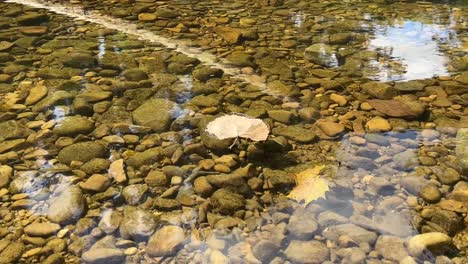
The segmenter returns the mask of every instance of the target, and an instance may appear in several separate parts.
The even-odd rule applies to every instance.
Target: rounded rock
[[[177,226],[164,226],[152,235],[149,240],[146,249],[148,255],[156,257],[161,256],[165,256],[173,254],[183,243],[185,240],[185,235],[183,229]]]

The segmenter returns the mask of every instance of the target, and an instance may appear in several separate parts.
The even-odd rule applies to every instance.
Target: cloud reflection
[[[458,46],[459,42],[454,31],[441,25],[431,24],[425,24],[421,22],[408,20],[404,21],[391,26],[376,26],[376,33],[375,38],[370,41],[370,49],[383,51],[385,55],[390,57],[393,61],[375,64],[379,71],[374,78],[383,81],[388,81],[411,80],[429,78],[436,76],[448,75],[447,65],[448,59],[441,51],[441,44],[447,43],[452,46]],[[402,72],[392,70],[392,63],[401,64]]]

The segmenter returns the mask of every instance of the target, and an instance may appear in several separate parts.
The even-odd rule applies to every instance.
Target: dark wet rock
[[[399,91],[404,92],[412,92],[423,91],[425,86],[427,86],[423,81],[417,80],[412,80],[414,81],[399,82],[395,83],[394,87]]]
[[[440,192],[438,187],[431,183],[429,183],[421,189],[420,194],[422,199],[423,198],[425,202],[432,203],[436,203],[442,198],[442,194]]]
[[[115,43],[115,46],[119,48],[124,50],[131,49],[139,49],[144,47],[144,43],[142,41],[134,40],[123,40],[125,41],[120,41]]]
[[[219,69],[207,67],[203,66],[205,67],[201,67],[193,71],[193,76],[194,78],[203,82],[205,82],[213,78],[219,78],[223,76],[223,71]]]
[[[220,188],[225,188],[233,192],[243,195],[249,195],[250,193],[250,189],[245,179],[242,175],[228,174],[221,174],[219,175],[209,175],[205,177],[209,184],[215,187]]]
[[[101,143],[97,141],[90,142],[82,142],[70,145],[62,149],[59,153],[57,158],[61,163],[65,164],[69,164],[73,161],[87,162],[95,158],[104,158],[107,154],[107,150],[105,146]]]
[[[316,137],[315,133],[311,130],[305,129],[303,127],[299,126],[286,126],[282,127],[277,127],[273,128],[272,133],[277,136],[283,136],[289,139],[302,143],[308,143],[314,140]]]
[[[162,99],[150,99],[144,103],[134,111],[133,111],[132,115],[134,122],[138,125],[151,127],[155,132],[162,132],[168,127],[172,120],[172,113],[176,104],[168,100]]]
[[[0,241],[0,244],[4,244],[3,243],[7,244],[0,253],[0,263],[6,263],[4,264],[11,263],[18,263],[18,262],[22,255],[25,248],[25,246],[22,242],[18,241],[9,241],[8,239],[4,239]]]
[[[211,96],[200,95],[193,97],[188,103],[202,108],[209,107],[214,107],[218,106],[220,102],[219,99],[214,96]]]
[[[408,254],[405,248],[404,240],[398,237],[394,236],[383,235],[378,238],[378,239],[375,246],[377,252],[386,259],[389,260],[396,261],[400,261],[407,256],[408,256]]]
[[[16,17],[16,19],[15,19],[18,24],[23,26],[32,25],[36,25],[40,24],[49,20],[49,18],[47,14],[35,13],[28,13],[30,14],[26,14]]]
[[[305,51],[304,57],[308,60],[312,61],[312,62],[320,65],[329,67],[332,66],[336,66],[337,62],[336,54],[336,50],[332,47],[328,45],[320,43],[317,43],[306,48]]]
[[[12,61],[16,58],[10,54],[6,52],[0,52],[0,63],[9,62],[7,61]]]
[[[13,76],[21,72],[26,70],[26,66],[14,64],[9,64],[9,65],[3,68],[3,73],[10,75],[14,75]]]
[[[442,81],[441,83],[440,81],[440,86],[442,86],[448,95],[454,95],[458,94],[460,95],[465,94],[468,92],[468,88],[467,86],[454,81]]]
[[[210,201],[215,211],[225,214],[231,214],[238,210],[244,209],[245,204],[245,200],[243,196],[225,189],[219,189],[211,196]]]
[[[228,61],[228,64],[240,67],[250,67],[255,68],[256,66],[254,62],[254,58],[251,55],[243,53],[244,52],[234,52],[226,57]]]
[[[28,129],[19,123],[13,120],[12,120],[0,123],[0,141],[8,139],[21,138],[27,137],[31,132],[32,131]]]
[[[451,199],[459,201],[464,203],[468,203],[468,183],[464,181],[460,181],[455,185],[453,190],[450,194],[449,196]]]
[[[235,139],[225,139],[221,140],[219,139],[215,136],[211,134],[207,131],[206,130],[202,130],[201,134],[201,138],[203,145],[209,149],[216,151],[226,151],[232,144],[234,140]]]
[[[107,171],[108,167],[109,169],[110,162],[108,159],[96,158],[87,162],[80,167],[80,169],[90,175]]]
[[[62,61],[64,65],[69,67],[81,69],[82,68],[88,68],[93,66],[97,63],[95,57],[89,54],[85,53],[71,53],[73,54],[68,54],[60,59],[62,60]]]
[[[22,37],[16,40],[15,43],[16,46],[21,48],[23,49],[27,49],[33,46],[36,46],[39,40],[39,37],[33,36],[29,37]]]
[[[0,94],[3,93],[9,93],[15,91],[16,87],[12,85],[8,84],[2,84],[4,83],[0,84]]]
[[[270,110],[266,112],[270,118],[274,120],[285,124],[289,124],[293,116],[293,113],[289,111],[283,110]]]
[[[74,76],[80,75],[81,71],[81,69],[77,68],[61,68],[63,69],[48,67],[41,67],[37,72],[37,76],[42,78],[45,79],[68,79]]]
[[[437,232],[431,232],[422,234],[412,237],[408,242],[408,252],[413,256],[419,256],[425,252],[425,250],[429,250],[435,253],[441,254],[448,253],[453,250],[452,239],[447,235],[443,233]]]
[[[412,118],[417,117],[423,114],[426,108],[421,104],[417,102],[403,102],[399,100],[369,100],[368,103],[375,109],[389,116],[394,117],[405,117]]]
[[[137,68],[132,68],[134,69],[129,69],[124,71],[122,74],[128,81],[134,81],[136,82],[148,79],[148,75],[144,70]]]
[[[329,257],[329,251],[327,247],[323,243],[314,240],[310,241],[292,240],[286,249],[285,254],[287,258],[295,263],[324,263]]]
[[[103,113],[99,119],[100,122],[106,124],[113,124],[118,123],[131,124],[132,122],[132,118],[131,114],[122,107],[116,106],[111,106],[107,111]]]
[[[211,195],[212,194],[214,190],[213,186],[209,183],[206,177],[197,177],[199,178],[195,179],[193,188],[195,192],[196,193],[203,197],[207,197]]]
[[[159,198],[154,199],[153,203],[153,207],[158,210],[161,211],[167,211],[167,212],[180,209],[181,207],[181,203],[176,200],[171,199],[167,199],[158,197]]]
[[[57,224],[44,222],[45,223],[37,223],[37,222],[29,225],[25,227],[24,231],[27,235],[37,237],[47,237],[53,235],[59,230],[60,230],[60,225]]]
[[[80,116],[68,116],[63,119],[54,127],[53,132],[59,136],[75,136],[79,134],[83,134],[85,135],[89,133],[94,130],[94,122],[93,122],[87,118]]]
[[[294,187],[296,183],[293,175],[281,170],[272,170],[268,168],[265,168],[263,172],[264,175],[266,180],[267,180],[271,183],[272,187],[278,190],[282,190],[287,189]]]
[[[431,222],[436,224],[444,229],[448,234],[452,236],[463,229],[464,225],[463,220],[457,213],[445,210],[435,210],[431,218]]]
[[[237,29],[225,26],[219,26],[215,28],[215,32],[225,40],[230,43],[233,44],[234,44],[238,43],[242,35],[241,31]]]
[[[112,97],[112,92],[104,91],[88,91],[86,92],[82,92],[76,97],[84,100],[87,102],[96,102],[104,100],[109,98]]]
[[[49,208],[47,214],[48,219],[53,222],[61,224],[65,224],[72,223],[76,221],[85,213],[86,205],[85,199],[79,187],[73,186],[63,186],[56,192],[60,192],[53,198],[52,198],[49,204]]]
[[[362,89],[368,94],[376,98],[384,100],[388,100],[398,95],[398,90],[387,84],[378,82],[368,82],[362,85]]]
[[[178,54],[172,56],[169,60],[169,61],[173,63],[177,63],[183,65],[189,66],[189,65],[193,67],[197,65],[201,62],[197,59],[183,54],[178,53]]]
[[[441,168],[443,169],[436,174],[438,179],[442,184],[453,185],[460,181],[461,177],[459,172],[452,168]]]
[[[114,264],[120,263],[124,263],[125,259],[125,255],[124,255],[123,251],[119,250],[120,249],[106,248],[91,248],[93,249],[87,251],[83,253],[82,258],[82,259],[85,263],[94,264],[103,264],[116,263]]]
[[[365,242],[366,243],[372,244],[376,241],[377,237],[376,233],[372,232],[360,227],[353,224],[340,224],[342,225],[331,226],[326,230],[324,231],[323,235],[328,239],[332,240],[337,241],[340,236],[345,235],[349,236],[351,239],[357,243]]]
[[[55,254],[52,254],[43,260],[42,264],[64,264],[65,262],[64,258],[61,254],[57,253],[53,253]]]
[[[157,223],[155,216],[149,211],[130,206],[126,206],[124,209],[124,213],[122,221],[120,225],[120,232],[123,238],[127,239],[131,239],[139,241],[143,240],[150,236],[154,231],[156,227]]]
[[[277,96],[281,96],[284,97],[297,95],[300,91],[295,87],[288,85],[281,81],[277,80],[267,83],[267,87],[269,94]]]
[[[163,172],[158,170],[154,170],[154,171],[149,172],[145,179],[145,183],[149,186],[153,187],[160,186],[165,186],[167,185],[169,181],[169,177]]]
[[[157,17],[165,18],[168,19],[175,18],[180,15],[178,11],[176,10],[165,7],[161,7],[163,8],[158,8],[155,13]]]
[[[159,147],[155,147],[157,148],[152,148],[144,151],[136,153],[127,160],[126,163],[128,165],[137,168],[142,166],[143,165],[149,165],[154,163],[160,160],[163,156],[162,149]]]
[[[262,262],[263,263],[269,263],[272,259],[276,257],[280,248],[279,246],[272,242],[268,240],[261,240],[252,248],[252,252],[256,258]]]
[[[149,239],[148,244],[146,248],[146,252],[151,256],[157,257],[162,256],[166,256],[174,254],[179,247],[184,243],[185,239],[185,235],[183,229],[177,226],[164,226],[153,234]]]

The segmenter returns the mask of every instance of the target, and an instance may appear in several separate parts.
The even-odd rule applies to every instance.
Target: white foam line
[[[226,74],[230,75],[243,81],[258,86],[265,87],[264,82],[258,81],[262,79],[256,75],[250,75],[242,74],[239,69],[228,65],[225,59],[219,59],[214,55],[197,48],[187,46],[183,42],[168,38],[158,35],[151,31],[143,29],[138,29],[136,25],[128,22],[122,19],[115,18],[101,14],[96,11],[89,11],[79,6],[66,5],[37,0],[7,0],[6,3],[14,3],[41,9],[45,9],[52,12],[74,18],[80,20],[100,25],[106,28],[111,29],[127,34],[139,37],[139,39],[160,44],[167,48],[194,58],[198,59],[205,65],[222,70]]]

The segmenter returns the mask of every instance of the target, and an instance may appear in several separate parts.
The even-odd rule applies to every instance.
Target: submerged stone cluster
[[[439,263],[462,263],[468,256],[468,64],[466,58],[466,8],[436,4],[353,1],[259,1],[197,2],[183,1],[84,1],[62,4],[71,5],[78,3],[90,12],[100,12],[182,43],[202,54],[225,58],[222,65],[238,70],[239,77],[209,66],[200,59],[156,43],[85,21],[73,20],[64,15],[10,3],[0,3],[0,237],[0,263],[414,263],[425,261]],[[440,39],[440,51],[448,54],[447,75],[405,80],[397,60],[383,50],[371,50],[365,43],[374,36],[373,26],[397,23],[385,17],[411,19],[416,9],[440,13],[441,24],[453,23],[451,34],[460,43],[452,45],[451,39]],[[220,140],[206,130],[208,123],[225,114],[240,114],[262,119],[272,131],[265,141],[255,142],[245,138]],[[326,165],[321,176],[330,183],[326,197],[307,204],[288,199],[287,195],[296,184],[295,174],[318,165]],[[379,62],[389,67],[387,74],[404,80],[379,80],[376,73],[382,70],[373,63]]]

